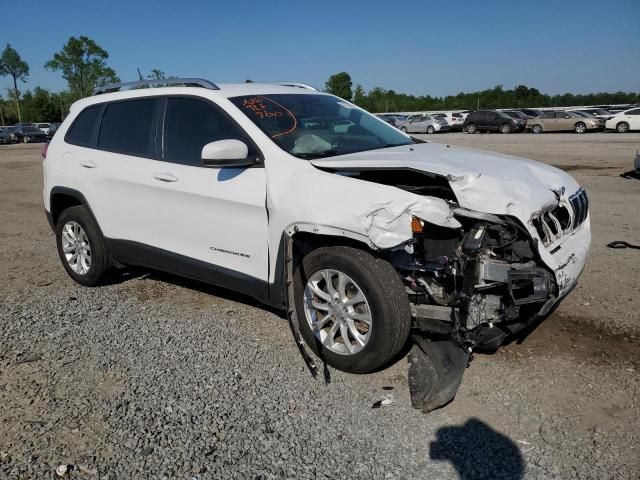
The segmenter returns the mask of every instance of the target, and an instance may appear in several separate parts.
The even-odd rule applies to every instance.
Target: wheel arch
[[[92,217],[98,227],[98,228],[102,236],[102,231],[98,221],[93,212],[89,203],[84,195],[80,191],[66,187],[56,186],[51,189],[50,195],[49,212],[47,212],[51,226],[54,230],[58,219],[63,211],[74,206],[84,206]]]

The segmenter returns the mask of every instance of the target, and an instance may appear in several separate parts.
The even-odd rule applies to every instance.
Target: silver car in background
[[[448,131],[450,127],[445,118],[441,117],[435,117],[425,114],[415,114],[410,116],[407,120],[399,125],[400,130],[406,133],[422,133],[433,134],[439,132],[444,132]]]

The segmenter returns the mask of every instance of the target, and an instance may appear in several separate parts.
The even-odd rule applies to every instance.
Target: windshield
[[[412,140],[390,125],[346,101],[330,95],[302,94],[275,94],[260,96],[242,96],[229,99],[283,150],[297,157],[307,159],[325,157],[411,144]]]

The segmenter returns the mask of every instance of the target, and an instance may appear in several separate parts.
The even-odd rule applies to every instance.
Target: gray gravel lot
[[[596,134],[584,135],[475,135],[453,134],[429,136],[430,140],[512,153],[558,165],[572,172],[591,194],[594,237],[591,258],[580,285],[553,315],[520,344],[512,344],[492,355],[476,354],[454,403],[427,416],[410,408],[404,360],[382,372],[358,377],[331,370],[330,383],[310,377],[291,338],[286,321],[277,313],[231,292],[161,274],[134,270],[112,285],[95,289],[79,287],[68,278],[57,258],[55,242],[42,211],[39,146],[0,146],[0,478],[57,478],[53,470],[66,464],[71,478],[104,479],[127,478],[235,478],[526,479],[569,478],[640,478],[639,360],[640,344],[639,287],[640,250],[608,250],[605,243],[618,239],[640,244],[640,220],[633,202],[637,204],[640,182],[619,177],[631,164],[640,135]],[[384,398],[391,404],[371,407]]]

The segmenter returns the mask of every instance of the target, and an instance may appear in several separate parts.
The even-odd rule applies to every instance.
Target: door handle
[[[176,176],[169,172],[163,172],[161,173],[155,173],[153,176],[154,179],[165,182],[175,182],[179,180]]]
[[[97,166],[98,165],[94,162],[90,160],[81,160],[79,163],[82,167],[91,169],[92,168],[96,168]]]

